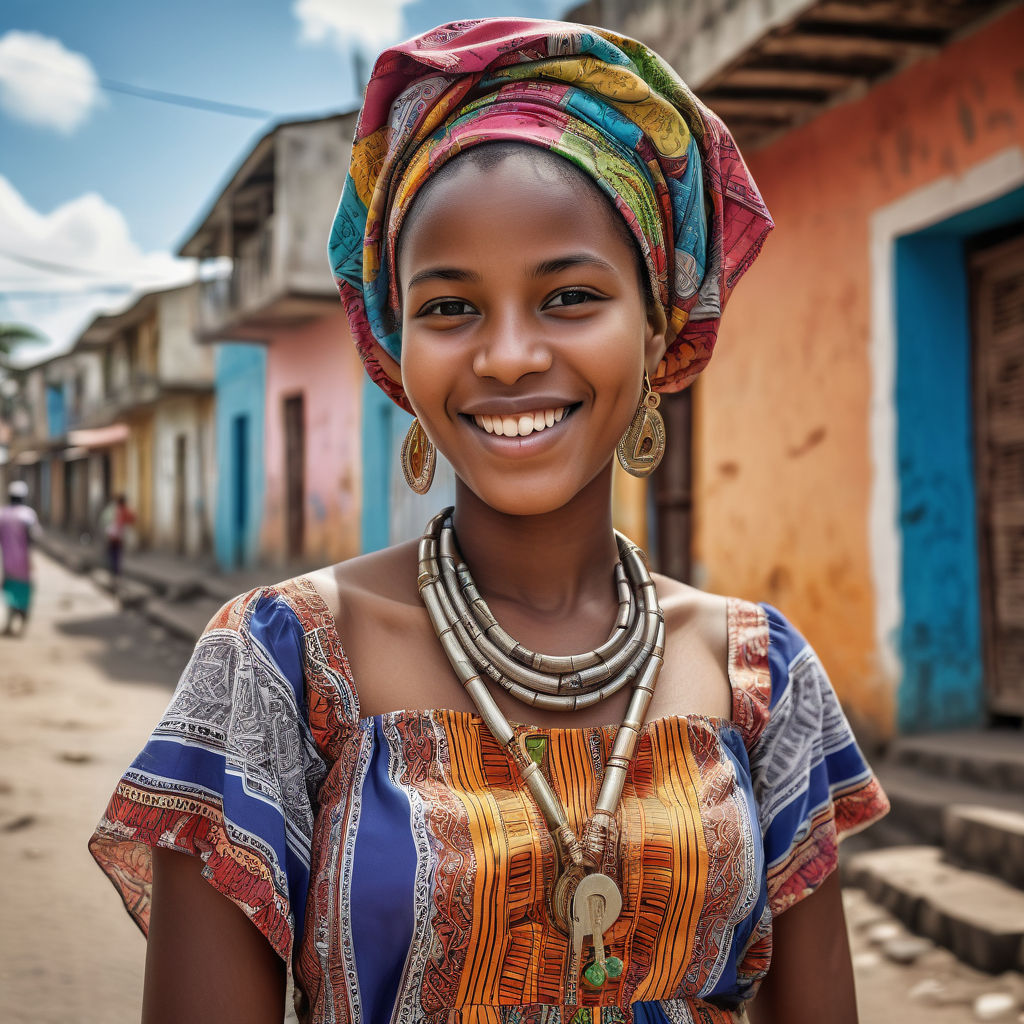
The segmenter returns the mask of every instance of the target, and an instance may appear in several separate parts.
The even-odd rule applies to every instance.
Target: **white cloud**
[[[301,41],[314,44],[331,43],[346,53],[353,40],[377,48],[399,41],[403,35],[403,10],[412,0],[295,0],[291,9],[301,24]]]
[[[28,323],[52,340],[46,351],[58,351],[70,345],[95,314],[120,307],[140,292],[184,283],[195,278],[195,263],[164,252],[142,252],[134,242],[122,213],[96,193],[84,194],[43,215],[31,207],[8,180],[0,174],[0,321]],[[19,351],[20,360],[36,361],[45,352],[36,346],[25,346]]]
[[[74,131],[100,101],[99,78],[86,56],[67,50],[59,40],[36,33],[11,30],[0,37],[0,106],[12,117],[66,133]]]

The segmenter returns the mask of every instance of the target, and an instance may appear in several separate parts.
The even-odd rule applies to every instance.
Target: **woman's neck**
[[[612,525],[611,500],[611,463],[570,502],[557,510],[537,516],[506,515],[485,504],[463,483],[457,480],[454,526],[459,547],[480,592],[489,604],[513,605],[521,616],[571,617],[583,607],[617,607],[612,572],[618,553]]]

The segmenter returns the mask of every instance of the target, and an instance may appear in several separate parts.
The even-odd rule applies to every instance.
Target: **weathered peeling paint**
[[[695,557],[700,582],[711,590],[771,601],[793,619],[817,648],[851,716],[868,733],[883,739],[896,729],[900,667],[886,654],[907,644],[896,622],[884,636],[876,628],[876,580],[871,497],[879,485],[871,438],[876,418],[896,415],[893,392],[879,401],[873,390],[873,276],[872,219],[879,210],[943,178],[958,179],[999,154],[1024,148],[1024,95],[1020,88],[1020,39],[1024,37],[1024,9],[1017,8],[883,82],[857,100],[839,105],[746,158],[779,225],[727,310],[714,360],[695,386],[694,425]],[[973,137],[962,132],[961,103],[970,106]],[[806,445],[821,426],[826,432],[815,445]],[[881,483],[896,490],[894,447],[892,479]]]

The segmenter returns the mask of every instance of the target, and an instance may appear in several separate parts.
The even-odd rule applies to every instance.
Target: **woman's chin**
[[[587,480],[571,477],[563,469],[560,473],[557,469],[540,472],[520,473],[512,471],[496,474],[474,474],[460,475],[456,469],[462,487],[471,492],[475,500],[504,515],[515,516],[542,516],[559,511],[577,500],[581,500],[589,489]]]

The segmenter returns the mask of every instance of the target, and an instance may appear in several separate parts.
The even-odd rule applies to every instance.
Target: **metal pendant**
[[[567,1005],[578,1005],[580,979],[588,989],[599,989],[607,980],[616,978],[622,974],[622,962],[616,957],[607,957],[604,945],[604,934],[620,916],[622,905],[622,897],[617,885],[607,875],[596,873],[583,876],[579,881],[572,895],[570,930],[570,945],[565,997]],[[594,960],[584,968],[583,963],[583,943],[589,937],[594,945]]]

